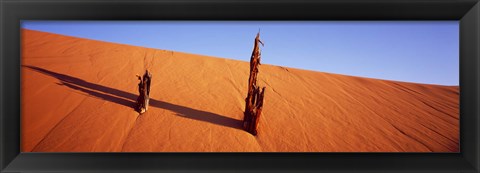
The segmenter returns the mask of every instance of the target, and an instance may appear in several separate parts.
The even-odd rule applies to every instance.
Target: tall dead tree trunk
[[[248,87],[248,91],[247,95],[244,115],[243,126],[246,131],[254,135],[257,135],[257,130],[258,124],[262,110],[263,104],[264,95],[265,87],[262,87],[262,89],[257,85],[258,65],[260,65],[260,43],[263,47],[263,42],[259,39],[260,35],[258,32],[254,43],[254,47],[250,61],[250,73]]]
[[[137,99],[137,111],[141,114],[147,111],[148,110],[149,102],[150,85],[151,83],[152,75],[147,69],[142,77],[137,75],[138,79],[140,80],[138,85],[139,89],[139,96]]]

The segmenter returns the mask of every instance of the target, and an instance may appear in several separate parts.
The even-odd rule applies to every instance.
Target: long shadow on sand
[[[137,95],[116,89],[88,82],[84,80],[71,76],[50,71],[39,67],[22,65],[24,67],[31,69],[35,71],[55,78],[60,81],[59,85],[62,85],[104,100],[112,102],[129,107],[134,108],[136,104]],[[150,106],[151,106],[168,110],[175,112],[180,116],[196,120],[202,121],[233,128],[241,129],[241,121],[239,120],[213,113],[194,109],[187,107],[166,102],[157,100],[150,98]]]

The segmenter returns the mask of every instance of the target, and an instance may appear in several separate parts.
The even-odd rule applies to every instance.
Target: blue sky
[[[459,85],[459,21],[280,21],[129,21],[22,21],[22,28],[42,31],[78,37],[139,46],[192,53],[240,60],[249,61],[256,33],[260,30],[262,39],[266,45],[262,48],[262,63],[325,72],[382,79],[420,83],[447,85]]]

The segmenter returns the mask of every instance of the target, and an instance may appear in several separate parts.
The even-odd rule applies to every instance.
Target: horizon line
[[[208,55],[188,52],[165,49],[153,47],[143,46],[131,44],[116,42],[89,38],[85,37],[62,34],[51,32],[32,29],[21,27],[20,30],[25,30],[44,33],[57,35],[65,37],[69,37],[77,39],[81,39],[99,42],[113,44],[117,44],[127,46],[131,46],[140,48],[160,50],[164,51],[195,55],[203,56],[212,58],[223,59],[234,61],[238,61],[248,63],[250,62],[248,61],[236,59],[229,57],[223,57],[212,55]],[[406,81],[389,79],[370,77],[368,76],[354,75],[342,73],[338,73],[326,71],[322,71],[310,69],[301,68],[274,64],[263,63],[260,65],[267,65],[276,67],[280,67],[298,70],[309,71],[311,72],[324,73],[336,75],[341,75],[350,77],[354,77],[370,79],[386,81],[398,82],[414,84],[431,85],[451,87],[459,87],[459,84],[455,85],[450,85],[434,83],[425,83]],[[20,37],[23,43],[23,35],[21,31]]]

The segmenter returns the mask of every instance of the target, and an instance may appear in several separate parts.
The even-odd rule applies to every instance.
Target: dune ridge
[[[260,120],[258,136],[254,136],[241,129],[248,79],[249,63],[242,61],[91,40],[37,31],[22,29],[21,106],[21,151],[26,152],[188,152],[192,151],[211,152],[228,152],[235,151],[260,152],[459,152],[459,87],[412,83],[342,75],[262,64],[259,69],[258,84],[266,87],[264,109]],[[140,116],[133,108],[138,95],[136,74],[144,73],[144,61],[149,62],[148,66],[153,75],[150,105],[149,111]]]

